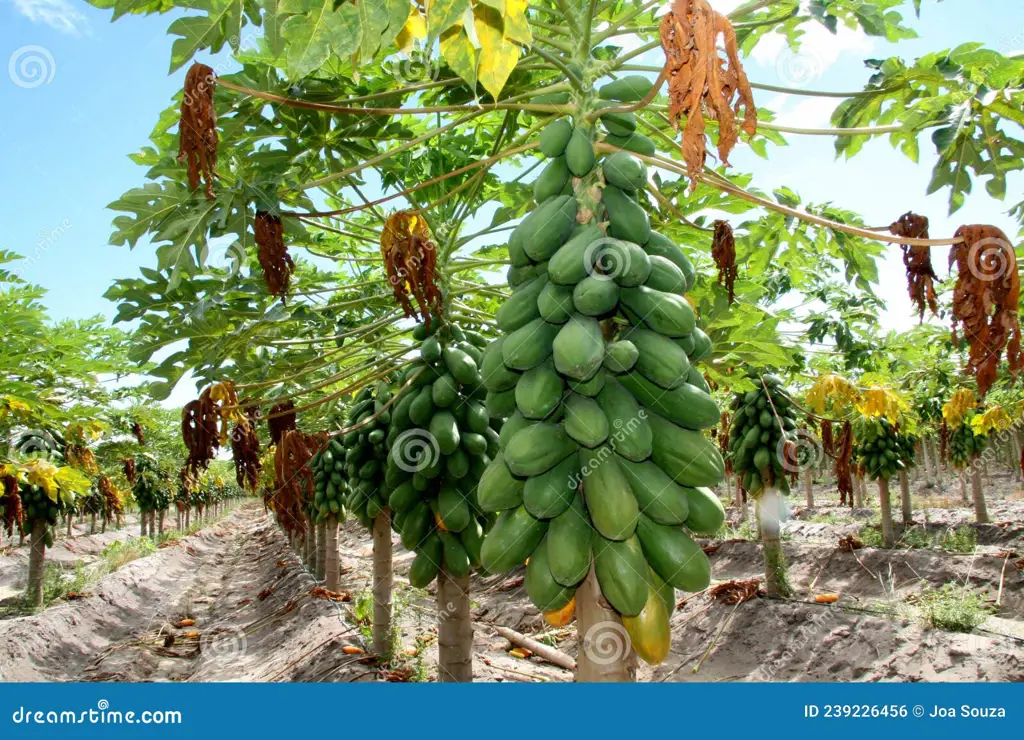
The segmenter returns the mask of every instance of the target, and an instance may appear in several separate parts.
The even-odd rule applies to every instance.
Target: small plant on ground
[[[977,547],[977,533],[971,526],[960,526],[962,527],[948,529],[939,539],[938,543],[940,548],[949,552],[964,554],[969,554],[974,552]]]
[[[975,591],[950,584],[945,584],[939,588],[928,588],[918,594],[908,596],[907,601],[917,607],[926,623],[935,628],[958,632],[969,632],[983,623],[994,610],[993,606],[988,603],[984,595]]]

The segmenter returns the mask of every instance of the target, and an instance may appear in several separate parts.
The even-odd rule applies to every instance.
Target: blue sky
[[[107,245],[112,215],[104,206],[143,181],[144,171],[126,156],[145,144],[158,115],[182,84],[184,69],[168,77],[170,15],[109,21],[109,11],[98,11],[80,0],[0,0],[0,62],[7,61],[6,74],[0,73],[0,169],[0,192],[6,215],[0,247],[25,255],[24,277],[49,289],[46,302],[55,318],[112,315],[115,307],[101,296],[115,278],[137,275],[139,266],[155,264],[152,246],[142,245],[134,251]],[[1004,214],[1008,204],[1020,199],[1024,178],[1011,178],[1007,203],[991,201],[980,186],[957,215],[946,218],[945,193],[924,197],[933,158],[926,142],[921,165],[913,165],[879,139],[851,162],[836,161],[830,137],[791,137],[788,148],[774,149],[770,164],[740,150],[732,159],[737,169],[754,171],[756,185],[766,190],[786,183],[813,202],[832,201],[862,213],[873,224],[887,224],[909,208],[931,217],[933,236],[950,235],[960,223],[995,223],[1014,236],[1014,223]],[[1024,4],[1017,0],[925,0],[918,39],[894,45],[847,31],[835,37],[815,28],[798,56],[766,43],[746,62],[749,77],[754,81],[818,89],[859,90],[868,76],[862,59],[898,55],[909,58],[978,38],[1004,54],[1024,49]],[[782,122],[812,127],[825,126],[835,101],[760,92],[757,103],[778,110]],[[898,247],[891,247],[883,269],[881,293],[892,301],[881,323],[902,329],[915,321],[905,290]],[[945,253],[941,251],[932,258],[941,275],[945,275]],[[713,0],[713,6],[726,10],[740,3],[733,0]],[[646,63],[661,63],[657,53],[651,53]]]

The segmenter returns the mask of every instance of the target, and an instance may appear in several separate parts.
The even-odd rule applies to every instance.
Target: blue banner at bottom
[[[820,738],[822,731],[867,729],[874,739],[924,732],[930,738],[963,737],[965,731],[1021,733],[1024,710],[1024,684],[706,684],[692,683],[624,685],[372,684],[0,684],[0,738],[70,737],[137,738],[181,737],[183,732],[192,740],[209,737],[268,736],[274,733],[286,738],[302,732],[387,733],[415,732],[417,739],[452,736],[452,732],[471,731],[499,737],[529,736],[541,728],[571,721],[574,736],[589,731],[602,736],[618,732],[665,731],[664,737],[709,733],[784,732],[786,738]]]

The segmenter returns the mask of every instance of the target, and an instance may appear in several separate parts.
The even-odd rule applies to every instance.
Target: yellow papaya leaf
[[[977,399],[973,391],[969,389],[963,389],[954,393],[950,400],[943,405],[942,410],[943,418],[949,427],[953,429],[959,427],[965,417],[969,414],[974,411],[977,405]]]
[[[415,41],[426,38],[427,32],[427,28],[426,19],[416,6],[413,4],[410,14],[401,30],[395,38],[395,43],[400,51],[405,52],[412,48]]]
[[[69,466],[64,466],[56,470],[54,477],[55,481],[66,500],[71,500],[76,495],[83,495],[89,492],[91,485],[90,479],[85,475],[79,471]]]
[[[831,403],[833,409],[840,410],[846,407],[856,405],[860,399],[860,393],[854,384],[842,376],[832,373],[826,373],[817,379],[807,394],[806,401],[809,407],[818,414],[824,413]]]
[[[453,71],[468,84],[471,88],[475,88],[477,81],[477,51],[461,23],[441,34],[440,47],[441,53]]]
[[[58,470],[56,466],[44,459],[36,459],[30,461],[24,465],[27,481],[32,485],[42,488],[46,494],[52,501],[56,502],[58,495],[58,485],[55,479]]]
[[[1008,429],[1012,426],[1012,421],[1008,413],[1001,406],[993,406],[980,415],[974,417],[970,422],[974,435],[983,436],[994,430],[999,431],[1004,431]]]
[[[496,100],[518,61],[521,51],[516,44],[505,38],[502,17],[492,8],[478,8],[475,17],[475,28],[480,47],[478,74],[479,81]]]
[[[530,0],[506,0],[503,16],[504,20],[504,34],[507,39],[528,47],[533,43],[532,35],[526,13]]]
[[[863,392],[855,405],[858,411],[863,415],[869,418],[879,418],[884,416],[893,422],[897,421],[900,415],[907,410],[906,402],[896,393],[890,389],[880,386],[875,386]]]
[[[461,21],[467,11],[472,12],[472,5],[471,0],[432,0],[427,10],[427,26],[430,37],[435,38],[449,30]]]

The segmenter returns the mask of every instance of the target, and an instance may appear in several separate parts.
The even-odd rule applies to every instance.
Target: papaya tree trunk
[[[781,519],[780,515],[781,499],[778,489],[768,488],[763,493],[758,502],[758,518],[764,558],[766,592],[770,596],[787,597],[791,595],[791,591],[786,574],[786,566],[781,540]]]
[[[854,508],[863,508],[864,504],[864,481],[862,476],[856,475],[854,479]]]
[[[931,457],[929,453],[929,444],[927,438],[922,438],[921,443],[921,448],[924,465],[925,478],[924,478],[926,486],[931,487],[936,477],[933,473]]]
[[[910,488],[906,470],[901,470],[899,474],[899,478],[901,497],[901,507],[902,521],[905,526],[910,526],[913,522],[913,517],[912,502]]]
[[[809,467],[803,471],[803,480],[805,492],[806,506],[809,508],[814,508],[813,479],[813,474],[812,469]]]
[[[438,634],[438,682],[473,682],[473,630],[470,614],[469,591],[469,575],[456,578],[442,568],[437,576],[437,600],[439,613]]]
[[[325,560],[327,541],[327,529],[325,521],[317,524],[317,548],[316,555],[315,576],[317,580],[323,581],[325,577]]]
[[[90,534],[96,534],[96,528],[97,518],[95,513],[91,513],[90,520]]]
[[[966,483],[968,474],[967,470],[965,469],[957,471],[957,476],[959,492],[962,503],[966,504],[970,504],[967,493],[967,487]]]
[[[315,569],[316,547],[316,529],[311,516],[306,515],[306,533],[305,546],[303,556],[303,563],[308,570]]]
[[[31,546],[29,558],[29,567],[26,598],[28,606],[36,608],[43,606],[43,582],[45,570],[45,555],[46,545],[45,541],[46,526],[41,520],[34,520],[31,535]]]
[[[148,520],[146,512],[140,511],[140,537],[147,537],[147,530]]]
[[[620,616],[610,605],[601,592],[593,562],[588,575],[578,588],[575,596],[578,643],[576,682],[636,682],[636,656],[632,649],[631,642]]]
[[[165,510],[161,509],[158,514],[157,527],[157,535],[159,536],[163,534],[164,528]]]
[[[105,533],[107,529],[108,521],[108,517],[104,516],[101,522],[101,533]]]
[[[325,588],[330,591],[338,592],[340,575],[338,544],[338,527],[337,520],[331,516],[326,525],[325,570]]]
[[[980,524],[986,524],[990,522],[983,490],[981,464],[976,454],[971,466],[971,477],[972,495],[976,518],[976,522]]]
[[[73,539],[73,524],[74,520],[73,516],[69,514],[67,518],[67,528],[66,535],[67,539]]]
[[[883,475],[877,479],[879,495],[881,518],[881,525],[883,542],[883,546],[887,548],[891,548],[895,545],[891,507],[889,485],[888,479]]]
[[[373,625],[373,651],[383,660],[390,660],[392,645],[392,600],[393,578],[393,550],[391,532],[391,511],[386,506],[375,519],[373,529],[373,602],[374,606]]]
[[[738,515],[740,521],[745,521],[748,515],[746,497],[740,484],[741,482],[738,475],[735,482],[735,505],[739,513]]]

